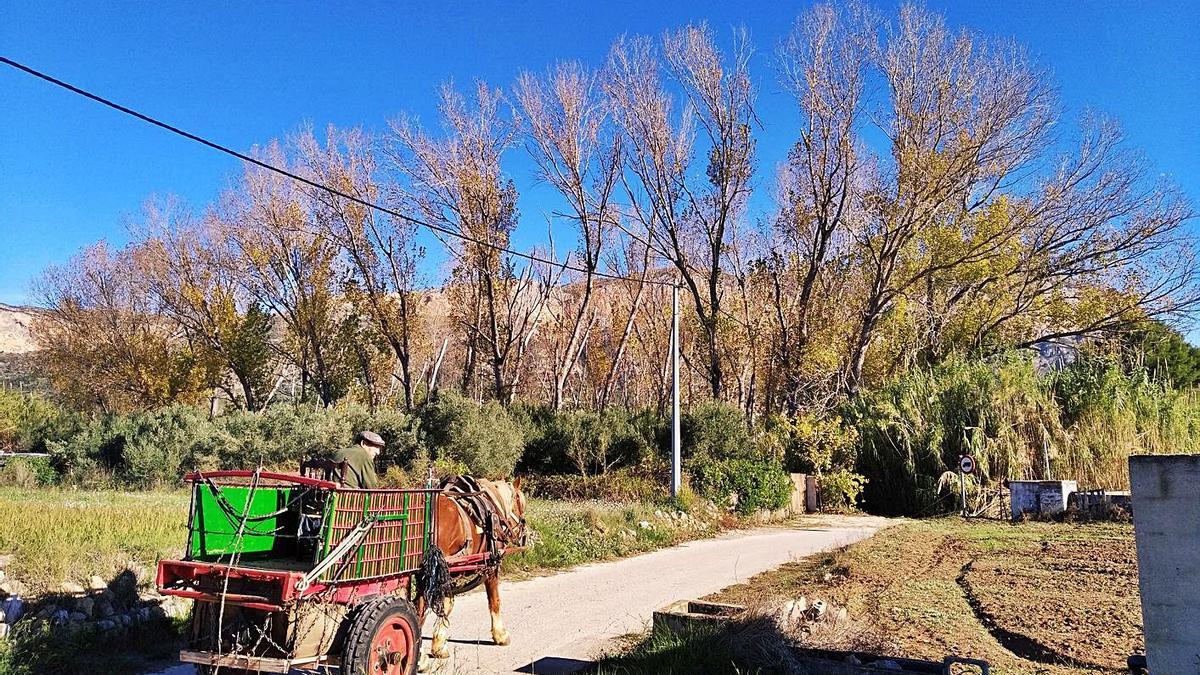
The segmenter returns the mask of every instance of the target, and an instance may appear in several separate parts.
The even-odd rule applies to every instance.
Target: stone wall
[[[127,570],[109,581],[93,575],[86,586],[75,582],[67,582],[54,592],[31,597],[25,584],[7,574],[7,568],[12,556],[0,556],[0,638],[7,638],[18,622],[32,622],[46,624],[54,631],[65,635],[100,634],[125,635],[143,625],[185,616],[190,609],[190,603],[180,598],[161,596],[152,587],[145,584],[145,573],[140,580],[138,570]]]

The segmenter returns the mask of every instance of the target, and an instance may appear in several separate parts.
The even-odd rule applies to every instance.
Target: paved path
[[[865,517],[819,517],[790,528],[762,528],[727,533],[715,538],[697,541],[617,561],[585,565],[563,573],[501,585],[502,613],[513,643],[503,648],[492,645],[485,595],[480,591],[458,598],[451,619],[451,658],[434,662],[436,672],[448,675],[519,672],[549,674],[570,672],[609,647],[613,638],[646,629],[653,611],[675,600],[704,596],[795,559],[864,539],[889,523],[885,519]],[[163,675],[183,675],[189,671],[181,666],[165,671]],[[425,635],[432,633],[432,622],[425,627]]]

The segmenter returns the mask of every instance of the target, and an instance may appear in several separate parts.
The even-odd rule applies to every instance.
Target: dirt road
[[[610,645],[611,638],[645,629],[653,611],[673,601],[706,595],[792,560],[864,539],[888,523],[884,519],[865,517],[822,518],[791,528],[762,528],[735,532],[621,560],[582,566],[568,572],[502,585],[502,612],[513,643],[502,648],[492,645],[486,599],[481,591],[457,599],[451,621],[451,658],[434,662],[436,672],[451,675],[518,672],[547,674],[572,672]],[[183,666],[164,671],[163,675],[183,675],[190,672]],[[426,626],[425,635],[432,633],[432,622]]]

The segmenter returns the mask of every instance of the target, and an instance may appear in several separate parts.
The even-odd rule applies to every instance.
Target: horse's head
[[[511,529],[509,536],[511,546],[525,546],[528,538],[528,528],[525,517],[526,509],[526,498],[520,489],[521,479],[517,478],[512,481],[487,481],[491,489],[490,491]]]

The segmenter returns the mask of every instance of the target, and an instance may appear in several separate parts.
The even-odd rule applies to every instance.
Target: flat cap
[[[364,441],[370,444],[381,448],[385,446],[385,442],[379,434],[369,430],[365,430],[358,433],[357,439],[360,441]]]

